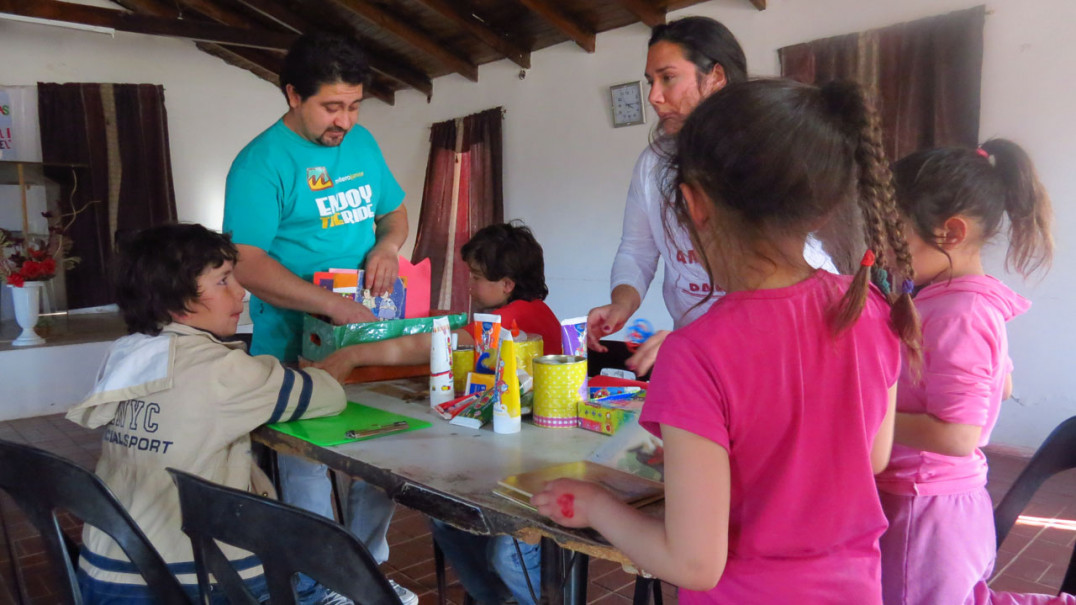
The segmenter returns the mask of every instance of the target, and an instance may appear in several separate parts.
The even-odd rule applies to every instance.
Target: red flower
[[[43,275],[41,269],[41,263],[32,260],[28,260],[24,262],[20,271],[24,278],[28,280],[33,280]]]
[[[20,273],[16,272],[8,275],[6,279],[8,284],[17,287],[22,287],[24,283],[24,276]]]
[[[42,270],[42,275],[45,276],[50,277],[54,275],[56,270],[56,262],[54,258],[49,257],[42,261],[41,261],[40,265]]]

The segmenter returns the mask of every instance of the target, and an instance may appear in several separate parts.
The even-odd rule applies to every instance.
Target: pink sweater
[[[1005,323],[1028,310],[1031,304],[992,276],[964,276],[926,287],[916,295],[915,303],[922,321],[924,362],[921,381],[914,380],[907,368],[901,374],[898,390],[898,412],[928,413],[943,421],[983,427],[978,446],[986,445],[999,414],[1006,378],[1012,372]],[[962,493],[986,484],[987,461],[980,449],[965,457],[946,456],[895,444],[889,467],[877,477],[880,490],[899,495],[933,495]]]

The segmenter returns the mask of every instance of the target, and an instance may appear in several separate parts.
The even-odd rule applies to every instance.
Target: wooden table
[[[490,424],[478,430],[448,424],[429,409],[426,379],[411,379],[345,386],[348,400],[434,423],[430,428],[324,448],[262,426],[252,434],[255,440],[273,449],[324,463],[332,469],[382,487],[395,501],[469,532],[486,535],[506,534],[532,542],[543,540],[543,602],[585,603],[587,558],[593,556],[628,564],[626,557],[593,531],[567,529],[492,492],[499,479],[509,475],[584,458],[608,437],[581,429],[549,429],[536,427],[524,420],[521,433],[506,435],[493,433]]]

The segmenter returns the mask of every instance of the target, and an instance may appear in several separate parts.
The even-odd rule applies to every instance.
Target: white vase
[[[26,281],[22,287],[18,287],[8,284],[11,291],[17,324],[22,328],[22,333],[12,342],[12,346],[28,346],[44,344],[45,340],[36,333],[34,329],[39,317],[41,288],[46,284],[41,281]]]

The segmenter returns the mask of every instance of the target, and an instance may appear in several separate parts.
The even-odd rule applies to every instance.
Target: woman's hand
[[[600,339],[621,329],[630,317],[632,311],[616,303],[613,303],[591,309],[587,318],[587,343],[589,348],[599,352],[607,352],[607,348],[600,344]]]
[[[642,343],[638,347],[633,355],[625,361],[625,365],[639,377],[645,376],[652,368],[656,360],[660,347],[670,331],[666,330],[659,330]]]
[[[596,510],[601,508],[604,502],[613,500],[612,494],[597,484],[573,479],[559,479],[547,483],[542,491],[532,497],[531,502],[537,508],[539,513],[566,527],[580,528],[592,526],[591,518],[597,514]]]

